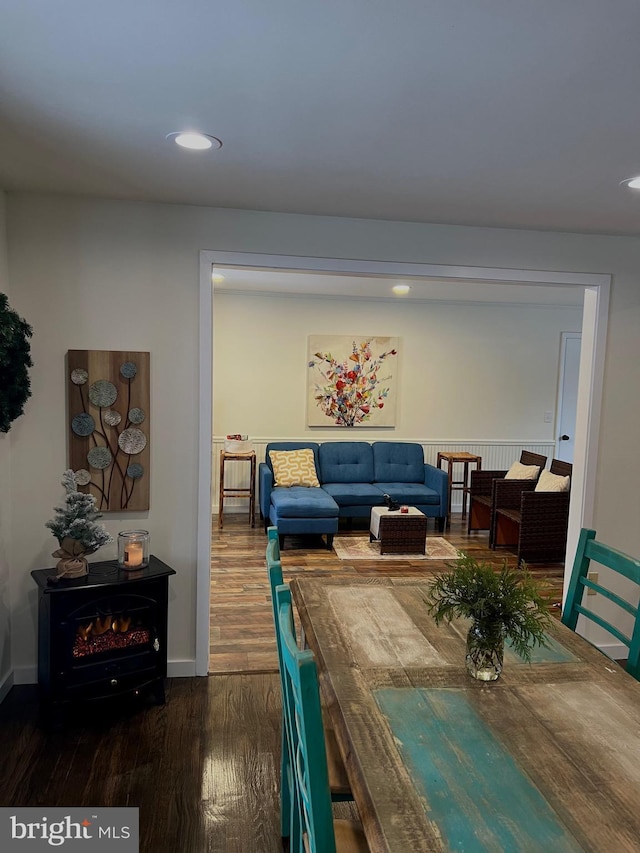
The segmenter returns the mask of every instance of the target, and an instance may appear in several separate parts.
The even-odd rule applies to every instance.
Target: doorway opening
[[[604,275],[574,274],[543,271],[436,266],[425,264],[390,263],[219,252],[201,252],[200,369],[200,465],[198,531],[198,583],[196,672],[202,675],[207,674],[209,641],[209,587],[211,532],[212,449],[211,445],[213,393],[212,384],[213,322],[212,267],[241,267],[256,271],[297,271],[310,274],[329,273],[335,276],[389,278],[434,282],[450,287],[454,284],[466,287],[481,301],[484,287],[506,285],[523,289],[540,287],[553,288],[579,287],[583,294],[583,345],[580,363],[580,385],[577,404],[574,480],[569,527],[568,554],[573,551],[581,523],[588,523],[592,514],[598,427],[610,276]]]

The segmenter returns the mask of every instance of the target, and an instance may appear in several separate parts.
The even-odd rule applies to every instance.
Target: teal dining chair
[[[281,556],[279,539],[277,527],[271,526],[267,528],[267,538],[268,536],[266,555],[268,565],[270,560],[273,562],[280,562]]]
[[[283,707],[284,705],[284,689],[282,683],[282,671],[283,673],[281,642],[278,628],[276,607],[275,590],[278,586],[283,584],[283,575],[280,560],[280,552],[277,528],[269,526],[266,553],[267,572],[269,581],[275,628],[279,670],[281,681]],[[281,736],[280,790],[280,802],[281,836],[283,841],[289,838],[291,815],[291,799],[289,771],[290,763],[287,743],[285,722],[283,713]]]
[[[284,710],[285,729],[289,753],[292,759],[288,765],[289,786],[292,793],[290,817],[290,853],[364,853],[369,849],[360,823],[354,821],[333,818],[331,797],[316,663],[312,650],[299,650],[295,638],[290,590],[286,584],[277,587],[275,593],[279,630],[282,644]]]
[[[275,589],[284,583],[281,564],[278,532],[276,527],[269,527],[267,533],[266,562],[270,588],[280,675],[284,707],[284,684],[282,654],[282,639],[280,633],[277,611]],[[330,793],[332,802],[345,802],[353,800],[348,778],[339,751],[333,729],[323,722],[323,728],[327,759]],[[281,757],[281,833],[283,839],[288,838],[291,819],[291,791],[289,787],[289,773],[290,761],[283,713]]]
[[[614,592],[604,586],[599,577],[597,582],[589,578],[589,574],[593,572],[592,562],[603,566],[633,582],[640,587],[640,561],[626,554],[596,540],[596,531],[584,528],[581,531],[561,621],[575,632],[578,618],[581,615],[598,625],[618,640],[628,648],[628,657],[626,669],[635,679],[640,680],[640,621],[638,608]],[[633,617],[633,629],[629,637],[599,614],[595,613],[582,603],[585,589],[593,590],[611,601],[624,611]]]

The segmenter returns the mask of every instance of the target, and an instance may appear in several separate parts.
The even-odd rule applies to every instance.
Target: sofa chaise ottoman
[[[440,531],[444,529],[448,495],[448,478],[445,472],[425,462],[422,446],[418,443],[397,441],[338,441],[319,444],[311,442],[275,442],[267,445],[264,462],[259,465],[259,506],[266,527],[270,524],[278,528],[279,536],[314,533],[327,536],[327,548],[332,548],[333,535],[337,532],[339,519],[369,519],[372,507],[385,505],[385,494],[400,503],[417,507],[427,518],[434,518]],[[292,463],[284,467],[282,485],[278,479],[278,469],[283,461]],[[307,462],[301,464],[301,450]]]

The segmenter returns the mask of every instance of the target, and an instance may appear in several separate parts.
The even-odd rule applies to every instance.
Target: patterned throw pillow
[[[296,450],[282,451],[270,450],[269,453],[275,479],[275,486],[286,487],[296,486],[319,487],[319,481],[317,477],[313,450],[309,448]]]
[[[565,476],[557,475],[545,470],[544,470],[541,475],[539,480],[535,487],[535,491],[542,492],[565,492],[569,491],[570,481],[570,476]]]
[[[504,478],[507,479],[534,480],[538,477],[539,470],[540,470],[539,466],[531,465],[524,465],[519,462],[513,463]]]

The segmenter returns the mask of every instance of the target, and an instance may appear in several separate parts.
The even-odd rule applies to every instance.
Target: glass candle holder
[[[120,568],[127,570],[139,570],[149,565],[149,532],[145,530],[133,530],[131,531],[123,531],[118,534],[118,563]]]

